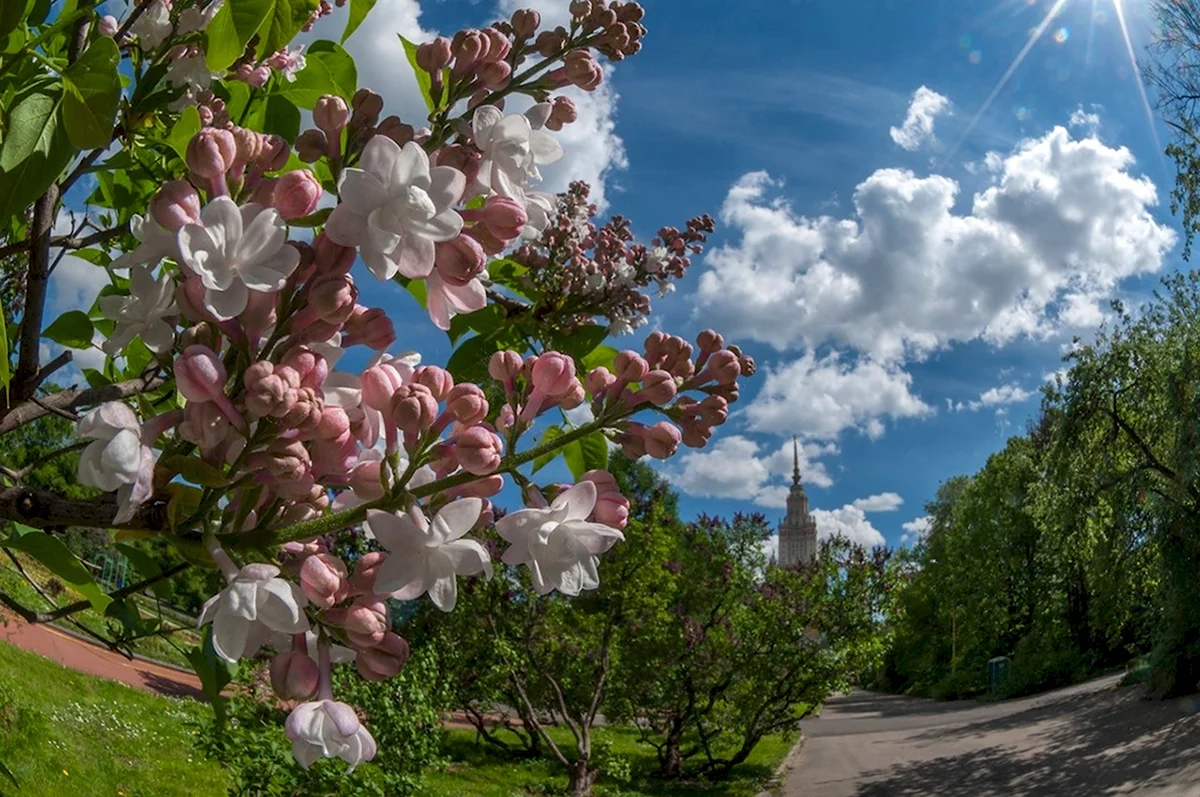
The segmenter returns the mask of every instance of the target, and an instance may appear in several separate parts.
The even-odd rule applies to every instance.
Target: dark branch
[[[119,525],[112,521],[119,510],[115,496],[105,495],[89,500],[72,500],[48,491],[30,487],[9,487],[0,490],[0,519],[18,522],[36,528],[48,528],[77,526],[101,528],[151,531],[160,532],[168,527],[165,501],[153,499],[139,508],[132,519]]]
[[[106,242],[125,232],[125,226],[122,225],[114,228],[98,231],[85,236],[71,235],[65,235],[52,237],[49,244],[51,248],[61,248],[73,250],[87,248],[93,245]],[[23,241],[0,247],[0,260],[28,249],[28,242]]]
[[[127,586],[108,595],[114,602],[142,591],[155,584],[172,577],[191,566],[186,562],[181,562],[135,584]],[[42,616],[38,622],[49,622],[89,608],[92,604],[87,600],[82,600],[59,608]]]
[[[19,362],[13,378],[14,391],[19,398],[26,399],[34,394],[39,366],[39,346],[49,273],[50,233],[53,227],[59,194],[57,187],[52,185],[35,204],[29,242],[30,260],[25,295],[24,310],[21,325]]]
[[[0,436],[48,414],[66,413],[75,409],[97,405],[105,402],[119,400],[156,389],[164,383],[163,378],[153,375],[145,376],[100,387],[83,389],[73,388],[56,393],[41,399],[25,401],[0,416]]]

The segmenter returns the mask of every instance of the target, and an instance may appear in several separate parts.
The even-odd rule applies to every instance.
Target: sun
[[[953,155],[970,134],[1004,87],[1016,72],[1035,45],[1050,31],[1050,36],[1059,44],[1065,43],[1070,35],[1066,27],[1060,27],[1051,31],[1053,24],[1069,7],[1090,4],[1089,19],[1094,21],[1097,13],[1107,5],[1118,24],[1122,46],[1135,81],[1147,123],[1157,151],[1161,154],[1163,149],[1154,122],[1153,110],[1143,82],[1138,76],[1139,70],[1126,16],[1126,7],[1133,5],[1148,5],[1149,0],[1054,0],[1039,23],[1031,31],[1029,37],[968,123],[958,140],[947,154],[947,159]],[[1087,45],[1090,60],[1093,32],[1093,26],[1089,25]],[[1001,7],[1013,4],[1014,0],[1003,0]],[[1015,2],[1033,2],[1033,0],[1015,0]]]

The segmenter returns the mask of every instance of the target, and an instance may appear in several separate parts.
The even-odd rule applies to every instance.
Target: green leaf
[[[377,0],[350,0],[350,11],[344,31],[340,41],[344,44],[347,40],[357,29],[376,4]]]
[[[533,460],[533,467],[531,473],[535,473],[558,456],[560,450],[556,450],[549,453],[540,455]],[[551,442],[562,435],[563,431],[558,425],[547,428],[538,444],[540,446]]]
[[[571,357],[578,362],[583,360],[602,343],[608,334],[607,327],[592,324],[579,327],[567,336],[553,339],[552,343],[558,351]]]
[[[294,141],[299,135],[301,120],[300,111],[291,100],[281,95],[268,95],[263,106],[261,128],[262,133],[279,135],[287,141]]]
[[[251,98],[255,91],[249,84],[239,81],[231,81],[227,83],[213,85],[223,87],[227,96],[223,97],[229,117],[237,123],[248,115],[247,111]]]
[[[487,365],[492,355],[503,347],[500,338],[495,334],[473,336],[460,345],[452,354],[445,367],[454,375],[456,381],[483,382],[488,378]]]
[[[473,312],[454,316],[451,320],[450,329],[446,331],[452,344],[456,343],[458,339],[468,331],[472,330],[480,334],[485,334],[499,329],[503,320],[503,312],[498,305],[493,304]]]
[[[580,440],[575,440],[563,446],[561,450],[564,460],[575,481],[579,481],[583,474],[587,470],[582,446]]]
[[[287,224],[291,227],[315,228],[324,224],[332,212],[332,208],[322,208],[307,216],[301,218],[288,220]]]
[[[596,347],[587,355],[581,360],[582,370],[584,374],[598,367],[605,367],[611,371],[615,358],[618,353],[616,349],[610,346],[602,344]]]
[[[213,72],[222,72],[244,54],[248,42],[265,24],[274,11],[277,0],[227,0],[206,28],[206,63]],[[274,51],[259,47],[260,51],[268,55]]]
[[[167,141],[173,150],[179,155],[180,159],[186,163],[186,155],[187,147],[194,135],[201,130],[201,121],[196,106],[188,106],[180,115],[168,134]]]
[[[412,69],[419,88],[431,115],[437,106],[430,91],[432,83],[430,74],[419,67],[416,58],[417,45],[398,34],[401,41],[408,61]]]
[[[319,5],[319,0],[275,0],[272,10],[259,32],[261,41],[257,49],[263,59],[276,51],[288,46],[305,25]]]
[[[229,485],[229,480],[216,468],[198,457],[187,457],[180,454],[162,458],[159,465],[170,472],[177,473],[190,483],[208,487],[222,487]]]
[[[29,5],[27,24],[31,26],[38,26],[44,23],[49,13],[52,2],[52,0],[34,0]]]
[[[22,23],[28,12],[27,4],[16,0],[7,0],[0,4],[0,38],[5,37],[17,28]],[[354,12],[353,6],[351,11],[352,17]]]
[[[86,349],[91,347],[94,329],[91,321],[83,311],[69,311],[58,318],[42,333],[42,337],[49,339],[69,348],[80,349]]]
[[[206,628],[203,645],[188,650],[187,657],[201,681],[203,690],[213,706],[218,722],[224,724],[226,700],[221,694],[221,690],[234,678],[237,666],[222,659],[216,654],[212,639],[212,625]]]
[[[138,337],[133,339],[125,348],[123,352],[125,360],[124,377],[133,379],[143,373],[150,362],[154,359],[154,355],[147,347],[142,339]]]
[[[79,59],[62,73],[65,90],[63,105],[63,121],[72,144],[81,149],[105,147],[110,143],[121,91],[118,69],[121,54],[112,38],[101,36],[94,39]]]
[[[146,630],[140,613],[129,599],[121,599],[110,604],[104,612],[105,616],[118,621],[131,635],[140,636],[145,634]]]
[[[104,251],[100,249],[79,249],[71,252],[71,255],[97,266],[106,267],[112,262],[112,258]]]
[[[577,480],[582,473],[593,470],[606,469],[608,465],[609,449],[607,439],[599,432],[595,432],[579,440],[583,470],[576,476]]]
[[[349,101],[357,90],[357,71],[352,57],[339,45],[322,39],[314,43],[305,51],[306,67],[297,74],[294,83],[286,84],[282,93],[300,107],[311,110],[322,95],[332,94]]]
[[[25,552],[37,560],[55,575],[82,594],[97,611],[103,611],[111,601],[94,581],[87,569],[70,551],[62,541],[45,533],[44,531],[31,530],[0,542],[0,547]]]
[[[6,225],[10,218],[20,214],[56,180],[70,161],[75,151],[61,121],[62,89],[42,81],[15,98],[4,127],[5,133],[0,149],[0,226]]]
[[[128,543],[118,542],[113,547],[128,559],[142,580],[154,578],[161,573],[161,568],[156,560],[144,550]],[[174,584],[168,579],[154,583],[150,588],[159,599],[170,600],[174,594]]]
[[[66,347],[76,349],[86,349],[91,347],[94,331],[92,322],[83,311],[69,311],[58,318],[42,333],[42,337],[49,339]]]

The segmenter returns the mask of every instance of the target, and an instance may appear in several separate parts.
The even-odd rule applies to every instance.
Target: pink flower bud
[[[460,235],[453,240],[435,245],[435,263],[439,276],[448,284],[459,287],[467,285],[483,271],[486,265],[486,255],[479,243],[470,236]]]
[[[436,366],[419,366],[413,373],[413,382],[425,386],[429,391],[436,402],[444,401],[454,386],[454,380],[451,374],[443,368]]]
[[[552,101],[552,107],[550,115],[545,123],[545,127],[550,130],[559,131],[567,124],[574,123],[577,119],[577,110],[575,104],[569,97],[557,96]]]
[[[445,396],[446,411],[459,423],[466,426],[471,426],[483,420],[488,414],[489,406],[483,392],[477,385],[470,383],[461,383],[454,386]]]
[[[552,31],[544,31],[539,34],[535,41],[535,48],[539,54],[546,58],[549,58],[560,54],[567,42],[568,38],[568,34],[561,26]]]
[[[311,463],[309,452],[299,440],[275,440],[264,450],[253,453],[248,458],[248,463],[255,467],[259,467],[278,479],[296,481],[305,476]]]
[[[464,470],[477,475],[485,475],[493,473],[500,464],[502,452],[502,443],[499,437],[484,426],[472,426],[455,436],[455,453],[458,463]]]
[[[498,91],[507,87],[511,78],[512,68],[506,61],[496,61],[483,64],[478,71],[480,80],[485,87],[494,91]]]
[[[644,402],[648,402],[657,406],[663,406],[672,400],[677,392],[677,385],[675,379],[669,372],[657,369],[648,372],[641,382],[642,388],[632,395],[631,404],[636,405]]]
[[[501,350],[492,355],[489,361],[488,371],[491,377],[507,385],[521,373],[522,367],[522,358],[517,352],[509,350]]]
[[[550,351],[537,356],[532,368],[531,379],[534,388],[551,397],[558,397],[568,392],[571,388],[571,383],[575,381],[575,363],[571,358],[558,352]]]
[[[248,295],[247,306],[238,319],[247,335],[253,337],[258,337],[267,329],[274,326],[276,322],[276,308],[277,294],[253,290],[249,290]]]
[[[313,388],[301,387],[289,393],[289,403],[294,398],[294,403],[290,403],[285,412],[276,416],[284,426],[306,433],[314,431],[320,422],[324,406],[323,397],[317,394]]]
[[[463,172],[468,185],[472,182],[478,174],[479,168],[482,161],[482,155],[477,150],[469,149],[461,145],[456,144],[443,147],[436,153],[436,165],[449,166]]]
[[[418,67],[429,73],[440,73],[442,69],[449,65],[453,57],[452,53],[451,40],[440,36],[430,42],[419,45],[417,49],[416,56]]]
[[[325,155],[328,149],[327,140],[324,134],[320,130],[311,129],[303,132],[297,139],[295,145],[298,158],[304,163],[313,163]]]
[[[487,56],[489,45],[488,39],[479,30],[464,30],[456,34],[452,42],[451,47],[454,57],[454,66],[451,73],[456,76],[463,76],[472,71],[478,61],[483,60]]]
[[[392,115],[382,120],[376,130],[376,135],[381,135],[391,139],[402,147],[407,143],[414,140],[414,127],[403,122],[399,117]]]
[[[224,365],[212,350],[204,346],[196,345],[184,350],[174,363],[174,372],[179,392],[189,401],[203,402],[216,401],[218,396],[223,397],[227,375]]]
[[[411,384],[398,387],[391,396],[389,405],[385,410],[389,418],[399,429],[407,434],[415,435],[431,427],[436,419],[437,413],[437,402],[427,387],[422,384]]]
[[[408,380],[394,366],[386,362],[367,368],[363,373],[360,381],[362,392],[362,403],[368,407],[383,412],[387,410],[394,394]]]
[[[353,279],[347,274],[334,273],[326,277],[318,277],[311,285],[309,293],[309,306],[322,321],[335,325],[344,323],[350,316],[357,305],[358,292]]]
[[[494,235],[489,228],[482,224],[475,224],[464,229],[463,236],[475,240],[486,254],[499,255],[505,248],[508,243]]]
[[[360,648],[369,648],[381,643],[390,626],[386,605],[380,601],[366,601],[358,600],[348,609],[327,611],[325,616],[332,623],[340,625],[345,629],[351,643]]]
[[[350,125],[357,128],[366,127],[374,127],[378,120],[383,107],[383,99],[381,95],[367,88],[362,88],[356,92],[351,101],[352,113]]]
[[[644,436],[645,451],[651,456],[658,459],[665,459],[674,455],[681,440],[680,430],[672,424],[664,421],[656,424],[647,430]]]
[[[97,27],[99,34],[109,38],[113,38],[119,30],[119,24],[115,17],[111,15],[105,15],[100,20]]]
[[[583,404],[586,400],[586,396],[583,385],[577,380],[573,380],[567,392],[558,397],[558,402],[560,407],[567,410],[575,409]]]
[[[699,351],[701,356],[710,355],[724,348],[724,339],[719,333],[711,329],[706,329],[699,333],[696,340]]]
[[[585,91],[592,91],[599,87],[603,81],[603,70],[588,50],[574,50],[566,54],[564,61],[567,79],[575,86]]]
[[[213,451],[226,441],[232,427],[225,415],[215,404],[208,402],[189,402],[184,408],[184,418],[178,429],[178,433],[183,439],[196,445],[201,449],[202,455]]]
[[[315,389],[322,388],[328,375],[328,363],[322,355],[305,346],[295,346],[287,351],[282,358],[281,367],[289,368],[295,371],[299,378],[299,386]]]
[[[649,371],[649,367],[646,361],[637,352],[626,350],[617,354],[614,360],[614,367],[617,378],[624,382],[641,382],[646,376]]]
[[[350,422],[347,412],[341,407],[326,405],[321,412],[321,418],[314,433],[318,439],[334,441],[350,435]]]
[[[586,385],[587,391],[597,398],[606,395],[608,388],[616,382],[617,378],[606,368],[602,366],[595,367],[587,374],[586,381]]]
[[[388,553],[380,551],[374,551],[364,554],[356,563],[351,582],[352,587],[360,594],[373,594],[375,581],[380,567],[387,558]]]
[[[713,353],[701,372],[696,375],[696,383],[702,384],[710,380],[714,381],[719,385],[725,386],[735,384],[741,372],[738,356],[731,351],[726,349]]]
[[[294,403],[294,390],[298,385],[298,378],[295,385],[289,385],[282,376],[274,373],[274,365],[266,361],[259,361],[248,367],[243,378],[246,390],[244,398],[246,408],[253,418],[261,418],[285,413],[288,408],[289,396]]]
[[[383,497],[385,492],[381,482],[382,470],[381,462],[377,460],[359,461],[351,472],[349,482],[350,487],[358,497],[368,500],[372,500]]]
[[[313,121],[317,128],[321,130],[329,140],[337,140],[342,130],[348,122],[350,117],[350,109],[342,98],[335,95],[324,95],[318,99],[312,110]]]
[[[382,681],[392,677],[400,672],[410,655],[410,647],[408,642],[398,635],[388,631],[376,646],[359,650],[355,660],[358,673],[365,681]]]
[[[295,651],[287,651],[277,655],[271,662],[270,673],[272,688],[281,699],[302,701],[310,698],[316,693],[319,683],[319,667],[305,652]]]
[[[207,179],[223,178],[225,174],[234,164],[237,154],[237,146],[233,136],[229,131],[213,128],[205,128],[193,136],[188,145],[186,152],[187,167],[197,176]]]
[[[362,344],[376,351],[384,351],[396,341],[394,326],[383,310],[378,308],[368,309],[360,306],[356,308],[347,320],[343,330],[344,336],[342,343],[344,347]]]
[[[345,563],[339,558],[329,553],[322,553],[306,558],[300,570],[300,581],[301,589],[311,602],[320,607],[327,609],[336,603],[348,573]]]
[[[524,9],[519,9],[513,12],[511,19],[511,25],[515,37],[519,40],[527,39],[533,36],[540,24],[540,16],[538,12],[534,10]]]
[[[275,191],[278,181],[276,178],[261,178],[254,186],[250,201],[265,208],[270,208],[274,207],[275,199]]]
[[[200,218],[200,200],[197,191],[189,182],[182,180],[173,180],[164,184],[150,201],[150,214],[158,224],[171,232],[177,232],[183,225],[199,223]]]
[[[274,206],[284,220],[288,220],[305,217],[315,211],[323,193],[323,189],[319,181],[313,173],[307,169],[297,169],[283,174],[278,178],[273,192]]]
[[[489,27],[482,30],[483,35],[488,39],[488,46],[485,60],[489,62],[500,62],[507,58],[511,48],[511,44],[507,36],[495,27]]]
[[[614,476],[607,470],[593,470],[584,473],[581,480],[591,481],[596,485],[597,495],[597,501],[591,517],[594,521],[622,530],[627,524],[629,505],[629,500],[621,494]]]
[[[528,215],[523,205],[515,200],[506,197],[494,196],[488,199],[482,210],[482,222],[497,239],[508,241],[518,237],[528,222]]]

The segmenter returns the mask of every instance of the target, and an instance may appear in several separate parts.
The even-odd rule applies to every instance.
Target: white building
[[[808,499],[801,482],[798,459],[798,446],[794,437],[794,459],[793,484],[788,494],[786,515],[779,528],[778,565],[785,568],[810,563],[815,560],[817,552],[817,532],[815,520],[809,511]]]

